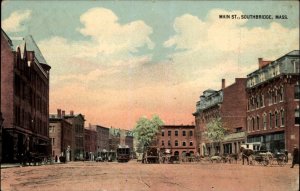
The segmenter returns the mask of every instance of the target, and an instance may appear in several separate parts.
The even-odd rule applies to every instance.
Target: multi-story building
[[[291,153],[294,145],[299,143],[300,110],[299,109],[300,93],[299,74],[300,70],[299,57],[299,50],[294,50],[282,56],[274,61],[265,61],[261,58],[258,59],[259,63],[259,68],[255,71],[247,75],[247,93],[248,97],[247,118],[247,131],[248,133],[247,142],[260,142],[266,145],[268,150],[275,151],[286,150]]]
[[[196,105],[196,112],[192,114],[195,116],[196,128],[197,151],[202,155],[212,155],[216,153],[237,153],[241,144],[245,142],[246,136],[245,129],[246,131],[246,114],[247,100],[245,88],[246,84],[246,78],[236,78],[234,83],[227,87],[225,87],[225,79],[222,79],[222,89],[217,91],[210,89],[204,91]],[[213,120],[218,119],[216,118],[221,118],[222,123],[223,127],[227,130],[223,140],[220,142],[213,142],[209,140],[205,133],[207,129],[207,124]]]
[[[96,129],[97,135],[97,152],[98,156],[99,156],[101,152],[105,152],[109,150],[109,128],[98,125],[95,125],[94,128]]]
[[[195,125],[164,125],[159,127],[159,131],[157,135],[157,147],[160,149],[170,149],[173,156],[175,155],[180,156],[184,155],[188,153],[191,154],[195,154],[197,150],[196,149],[195,129]]]
[[[49,118],[49,136],[51,141],[52,147],[52,155],[53,159],[56,159],[62,156],[66,157],[66,161],[70,161],[71,157],[72,135],[72,124],[71,124],[66,120],[65,120],[60,111],[59,109],[56,115],[51,114]]]
[[[21,155],[29,152],[33,152],[48,155],[51,151],[51,147],[49,137],[49,123],[48,119],[49,111],[49,76],[50,68],[39,49],[32,36],[28,36],[19,38],[11,38],[1,29],[1,109],[4,120],[3,127],[3,152],[2,154],[4,162],[11,162],[19,160]]]
[[[85,156],[87,160],[94,160],[97,154],[97,134],[96,130],[95,130],[90,127],[84,129],[85,135],[85,152],[86,152]]]
[[[66,115],[64,111],[62,111],[62,115],[68,122],[72,124],[72,135],[71,154],[71,160],[83,160],[85,156],[85,152],[84,133],[84,127],[85,119],[84,115],[80,114],[74,114],[74,111],[70,111],[70,115]]]

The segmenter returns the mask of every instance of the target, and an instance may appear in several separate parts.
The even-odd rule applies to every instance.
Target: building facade
[[[191,154],[195,154],[197,152],[196,147],[195,130],[195,126],[193,125],[164,125],[159,127],[159,130],[157,138],[157,147],[160,149],[170,149],[173,156],[177,155],[178,156],[182,156],[187,154],[187,153]]]
[[[91,128],[86,128],[84,129],[85,135],[85,149],[86,155],[85,153],[86,160],[95,160],[95,158],[97,154],[97,134],[96,130],[95,130]]]
[[[72,123],[72,135],[71,154],[71,160],[84,160],[85,156],[85,148],[84,137],[84,127],[85,119],[84,115],[80,114],[74,114],[74,111],[70,111],[70,114],[66,115],[64,111],[62,111],[62,115],[71,125]],[[61,110],[57,111],[60,112],[60,111]]]
[[[72,134],[72,124],[65,120],[63,116],[59,113],[56,115],[50,115],[49,120],[49,137],[51,141],[52,149],[52,155],[53,159],[57,159],[61,156],[62,156],[66,157],[66,161],[70,161],[71,160],[71,156]]]
[[[1,29],[1,109],[4,120],[3,127],[3,162],[12,162],[20,160],[20,156],[30,152],[46,155],[50,155],[51,147],[49,137],[49,122],[48,118],[49,114],[49,76],[50,68],[39,49],[32,36],[28,36],[20,38],[11,38],[7,36],[5,32]]]
[[[93,126],[95,127],[97,134],[97,152],[98,156],[99,156],[101,152],[105,152],[109,150],[109,128],[98,125]]]
[[[273,152],[286,150],[291,153],[295,144],[299,146],[299,136],[300,114],[299,106],[300,96],[299,74],[300,70],[299,59],[299,49],[286,54],[274,61],[265,61],[261,58],[259,58],[259,68],[255,71],[247,75],[247,93],[248,97],[247,116],[247,131],[248,133],[247,142],[260,142],[266,145],[267,149]]]
[[[196,112],[194,113],[196,126],[195,129],[196,133],[197,147],[197,151],[202,155],[213,155],[217,153],[222,154],[227,153],[225,154],[235,153],[239,152],[240,145],[245,142],[246,136],[246,116],[247,98],[245,87],[246,89],[246,78],[236,78],[234,83],[227,87],[225,87],[225,79],[222,79],[222,89],[217,91],[210,89],[204,91],[196,105]],[[220,118],[222,122],[224,128],[226,128],[226,133],[223,140],[219,143],[210,141],[205,134],[207,130],[207,124],[213,120],[219,119]]]

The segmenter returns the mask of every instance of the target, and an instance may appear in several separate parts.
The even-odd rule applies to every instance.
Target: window
[[[186,146],[186,142],[184,140],[182,143],[182,146]]]
[[[190,131],[190,136],[193,136],[193,131]]]
[[[164,131],[162,131],[161,134],[161,136],[164,136]]]
[[[267,117],[265,113],[263,116],[263,127],[265,131],[267,127]]]
[[[300,99],[300,85],[295,85],[295,96],[294,94],[295,99]]]
[[[171,146],[171,142],[172,141],[168,140],[168,146]]]
[[[161,145],[164,146],[164,142],[163,139]]]
[[[178,130],[175,130],[175,136],[178,136]]]
[[[272,113],[269,113],[269,127],[271,130],[272,126]]]
[[[193,146],[193,142],[191,140],[190,142],[190,146]]]
[[[178,146],[178,140],[175,140],[175,146]]]
[[[276,111],[275,114],[275,127],[278,127],[279,125],[279,112]]]
[[[186,131],[182,131],[182,136],[186,136]]]
[[[300,64],[298,59],[298,61],[294,60],[292,61],[294,65],[294,72],[296,73],[300,73]]]
[[[257,121],[256,119],[257,126],[257,130],[261,129],[260,128],[260,126],[259,122],[260,124],[259,116],[257,116]]]
[[[238,127],[237,129],[236,127],[236,132],[242,132],[242,127]]]
[[[51,138],[52,140],[52,145],[56,144],[55,143],[55,138]]]
[[[283,88],[282,86],[278,92],[279,97],[279,101],[283,101],[283,95],[284,91],[283,93]]]
[[[168,136],[171,136],[171,131],[169,129],[168,134]]]
[[[285,117],[284,114],[285,116],[284,110],[281,110],[281,126],[284,126],[285,121]]]
[[[295,110],[295,123],[296,125],[300,125],[300,109],[299,108]]]
[[[252,127],[251,131],[254,131],[255,129],[255,118],[253,116],[252,121]]]

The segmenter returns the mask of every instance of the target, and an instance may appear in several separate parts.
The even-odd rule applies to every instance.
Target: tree
[[[165,123],[156,115],[154,115],[150,120],[145,117],[143,117],[139,118],[134,129],[133,130],[134,136],[138,141],[138,146],[142,148],[138,148],[138,150],[142,150],[143,151],[145,147],[149,146],[154,140],[158,131],[159,126],[161,126]]]
[[[206,125],[207,129],[205,132],[205,134],[207,137],[211,142],[212,143],[216,143],[220,144],[220,142],[224,140],[225,134],[227,130],[224,126],[225,126],[220,117],[212,120]]]

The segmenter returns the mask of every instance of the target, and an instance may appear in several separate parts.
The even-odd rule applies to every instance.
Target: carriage
[[[154,163],[160,163],[160,157],[161,159],[160,153],[158,148],[154,146],[149,146],[149,148],[148,146],[143,154],[142,164],[143,163],[147,163],[145,164]]]

